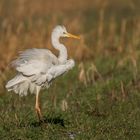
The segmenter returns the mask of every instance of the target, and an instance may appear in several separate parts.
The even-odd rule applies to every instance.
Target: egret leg
[[[36,99],[35,108],[39,121],[42,119],[42,115],[40,107],[39,98],[39,93],[40,89],[41,88],[37,87],[37,89],[36,93],[37,91],[36,95]]]

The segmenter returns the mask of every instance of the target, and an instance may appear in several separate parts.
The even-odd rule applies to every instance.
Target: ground
[[[114,66],[112,72],[110,72],[110,68],[115,62],[114,60],[104,59],[101,58],[100,61],[95,61],[95,63],[102,76],[103,79],[98,79],[93,83],[88,84],[87,86],[79,82],[78,77],[79,70],[77,66],[66,74],[56,80],[52,85],[49,90],[42,91],[40,95],[41,99],[42,109],[44,118],[42,122],[38,122],[37,117],[35,113],[34,107],[35,99],[34,95],[30,95],[25,97],[20,97],[12,93],[8,93],[1,98],[0,99],[0,107],[1,111],[0,118],[0,137],[2,140],[13,139],[23,140],[30,139],[36,140],[40,139],[44,140],[65,139],[77,139],[81,140],[92,139],[98,140],[105,139],[111,139],[115,140],[119,139],[124,140],[129,139],[133,140],[139,139],[140,135],[139,131],[140,129],[140,111],[139,107],[140,103],[139,86],[133,77],[132,69],[128,63],[125,67],[119,68]],[[61,103],[65,100],[65,104]]]

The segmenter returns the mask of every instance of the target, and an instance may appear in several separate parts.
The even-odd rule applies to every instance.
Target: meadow
[[[63,0],[59,1],[55,0],[51,1],[47,0],[10,0],[0,0],[0,113],[0,140],[140,140],[140,10],[139,8],[140,2],[135,0],[86,0],[69,0],[67,1]],[[44,120],[39,122],[34,110],[35,96],[30,94],[25,97],[20,97],[12,92],[7,92],[5,88],[6,82],[14,76],[16,72],[10,67],[9,63],[18,56],[18,52],[30,48],[46,48],[51,50],[58,56],[58,52],[52,48],[50,36],[53,28],[57,24],[65,25],[69,32],[75,34],[80,35],[81,39],[77,41],[72,39],[60,39],[68,48],[69,58],[73,58],[76,62],[75,68],[57,79],[56,79],[48,90],[43,90],[40,95],[41,104]]]

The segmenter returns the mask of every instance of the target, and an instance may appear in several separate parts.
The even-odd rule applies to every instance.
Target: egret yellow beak
[[[69,33],[66,33],[67,37],[75,38],[76,39],[80,39],[80,37]]]

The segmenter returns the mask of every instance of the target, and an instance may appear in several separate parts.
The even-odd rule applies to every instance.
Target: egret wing
[[[20,54],[20,55],[17,59],[12,62],[12,64],[15,68],[17,71],[30,78],[31,80],[32,81],[36,83],[36,84],[40,84],[44,83],[47,79],[46,74],[49,69],[53,66],[58,64],[59,63],[57,57],[51,53],[52,52],[46,49],[29,49]]]
[[[15,67],[17,67],[21,65],[31,61],[34,60],[40,61],[44,62],[48,64],[48,63],[57,64],[58,64],[58,60],[56,56],[50,51],[46,49],[39,49],[33,48],[35,49],[28,49],[23,52],[21,52],[19,57],[15,60],[12,62],[12,66]]]
[[[26,61],[18,66],[16,68],[17,71],[22,73],[23,75],[27,76],[31,76],[37,74],[41,74],[42,72],[42,74],[46,72],[52,65],[49,61],[49,63],[42,62],[44,61],[34,60],[29,60],[31,61]]]

